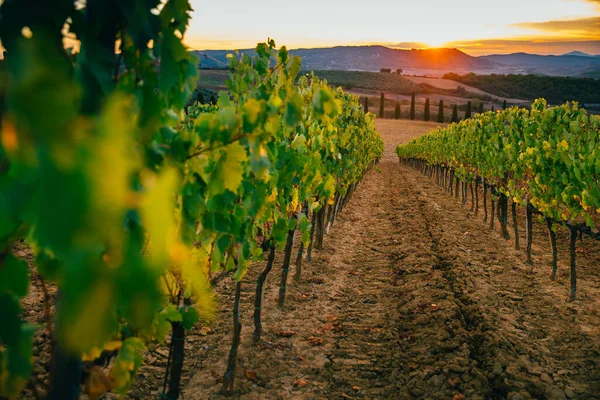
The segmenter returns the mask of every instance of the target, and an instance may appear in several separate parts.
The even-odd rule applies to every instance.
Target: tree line
[[[465,109],[463,118],[459,118],[459,105],[456,104],[452,105],[452,112],[450,122],[453,123],[463,119],[468,119],[472,117],[474,113],[472,101],[468,101],[464,107]],[[427,122],[432,120],[431,106],[429,98],[426,98],[424,105],[423,120]],[[416,120],[416,94],[412,92],[409,113],[409,120]],[[380,94],[379,107],[379,113],[377,114],[379,118],[386,118],[385,105],[386,98],[383,92]],[[438,104],[437,122],[441,123],[445,123],[444,105],[444,101],[440,100]],[[393,119],[402,119],[402,109],[400,101],[396,101],[393,115]],[[481,114],[485,112],[485,106],[483,102],[479,100],[477,111],[476,113]],[[369,112],[369,97],[364,97],[364,108],[365,112]],[[505,110],[508,106],[506,100],[502,103],[502,109]],[[489,111],[495,112],[495,108],[493,104]]]

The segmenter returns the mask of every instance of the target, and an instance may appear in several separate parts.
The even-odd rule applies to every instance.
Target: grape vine
[[[512,199],[513,203],[526,207],[527,212],[528,262],[531,262],[531,214],[539,214],[546,219],[550,232],[553,251],[553,278],[556,273],[556,256],[555,233],[559,225],[566,225],[570,232],[579,231],[599,239],[598,226],[600,214],[600,116],[590,115],[576,103],[570,103],[557,107],[548,107],[544,99],[539,99],[533,103],[530,110],[515,107],[499,112],[488,112],[435,131],[398,147],[397,153],[400,160],[427,170],[450,190],[455,181],[457,194],[459,181],[463,182],[463,203],[466,199],[467,185],[484,183],[484,195],[490,190],[492,203],[491,224],[492,229],[495,216],[496,199],[503,235],[507,238],[508,200]],[[575,272],[574,245],[572,245],[571,274],[571,299],[575,298]],[[513,205],[513,221],[516,221],[516,211]]]
[[[366,171],[381,157],[383,144],[374,128],[373,116],[364,113],[356,98],[311,75],[297,79],[301,62],[283,47],[276,51],[273,40],[257,45],[255,57],[231,55],[228,91],[220,94],[217,105],[187,105],[196,87],[198,62],[182,43],[192,10],[187,0],[67,1],[56,2],[5,0],[0,7],[0,37],[6,50],[0,120],[0,395],[17,399],[32,373],[32,338],[37,327],[22,321],[20,301],[27,293],[30,271],[26,263],[13,254],[12,242],[23,237],[34,251],[36,272],[58,287],[49,399],[78,399],[82,373],[91,399],[107,391],[123,394],[130,388],[147,346],[165,342],[169,333],[172,358],[162,395],[172,399],[178,398],[185,334],[199,319],[210,320],[217,311],[212,287],[227,276],[236,281],[238,290],[252,262],[263,260],[263,249],[284,249],[298,230],[303,246],[310,249],[313,239],[322,242],[323,229],[312,230],[313,215],[331,224]],[[109,369],[94,368],[92,361],[111,353],[117,354]],[[64,50],[65,34],[79,43],[79,52]],[[282,270],[280,304],[284,301],[289,265]],[[233,390],[233,373],[226,371],[223,391]],[[232,346],[229,365],[235,370],[236,346]],[[239,329],[239,300],[235,320]]]

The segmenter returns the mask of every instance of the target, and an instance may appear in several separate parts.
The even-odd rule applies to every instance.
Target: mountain
[[[529,74],[582,77],[600,77],[600,57],[577,51],[561,55],[541,55],[525,53],[499,54],[477,57],[471,56],[459,50],[450,48],[401,50],[378,45],[372,46],[341,46],[329,48],[299,49],[293,50],[289,53],[302,57],[303,70],[337,70],[378,71],[383,68],[394,70],[400,68],[407,74],[440,76],[448,72],[464,73],[469,72],[480,74]],[[204,50],[195,52],[200,58],[200,67],[207,69],[222,69],[228,66],[227,56],[232,50]],[[240,54],[255,54],[253,49],[238,50]]]
[[[496,67],[493,62],[468,55],[456,49],[443,48],[439,49],[407,50],[394,49],[383,46],[339,46],[331,48],[299,49],[291,50],[290,53],[301,57],[303,62],[303,70],[349,70],[378,71],[383,68],[410,70],[458,71],[481,71],[492,70]],[[201,68],[219,68],[227,65],[226,55],[232,51],[212,50],[197,52],[201,59]],[[241,50],[240,53],[254,54],[254,50]]]
[[[591,57],[576,55],[563,55],[559,56],[553,55],[540,55],[524,53],[514,53],[514,54],[482,56],[478,58],[490,61],[502,68],[508,68],[511,73],[528,73],[545,75],[578,76],[593,74],[600,71],[600,57]]]
[[[573,56],[590,57],[595,57],[595,56],[579,51],[574,51],[560,55],[563,56]]]

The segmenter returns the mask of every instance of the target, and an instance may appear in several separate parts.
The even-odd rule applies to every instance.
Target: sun
[[[427,40],[425,43],[431,48],[439,48],[444,47],[447,43],[446,41],[442,40],[433,39],[431,40]]]

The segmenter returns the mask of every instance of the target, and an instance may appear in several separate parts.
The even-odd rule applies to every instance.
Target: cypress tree
[[[384,111],[384,105],[385,101],[384,94],[382,91],[380,99],[380,110],[379,115],[380,113],[380,118],[385,118]]]
[[[503,110],[506,110],[507,107],[507,103],[505,99],[503,102]]]
[[[495,112],[494,104],[493,106],[492,104],[491,111],[494,112]]]
[[[427,98],[425,103],[424,116],[424,121],[430,121],[430,102],[429,98]]]
[[[365,97],[364,110],[365,113],[368,113],[369,111],[369,106],[368,97]]]
[[[479,105],[479,114],[480,114],[484,113],[484,106],[483,102],[480,102]]]
[[[444,105],[443,100],[440,100],[439,102],[438,115],[438,122],[440,123],[444,123]]]
[[[465,113],[465,117],[463,118],[467,119],[471,118],[472,104],[470,100],[467,104]]]
[[[395,110],[395,119],[400,119],[401,117],[401,109],[399,101],[396,103]]]
[[[217,101],[214,95],[211,95],[210,100],[210,104],[214,105],[218,102]]]
[[[410,110],[410,119],[413,120],[415,119],[415,93],[413,92],[412,94]]]
[[[199,90],[198,94],[197,92],[196,101],[200,103],[200,104],[204,104],[204,99],[202,94]]]
[[[452,123],[458,122],[458,109],[456,103],[453,107],[451,122]]]

